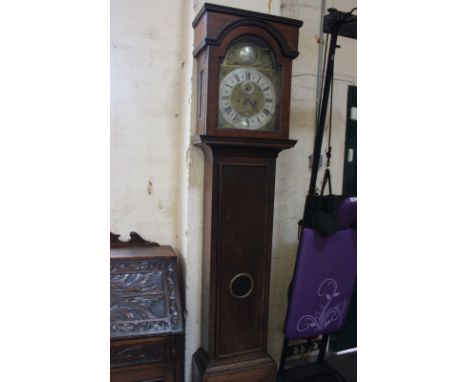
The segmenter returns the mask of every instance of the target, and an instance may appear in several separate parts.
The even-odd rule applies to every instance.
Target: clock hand
[[[258,112],[257,105],[257,100],[254,100],[253,104],[252,102],[251,104],[252,108],[257,112]]]

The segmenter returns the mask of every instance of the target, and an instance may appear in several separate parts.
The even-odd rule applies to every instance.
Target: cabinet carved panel
[[[173,262],[164,260],[143,260],[139,261],[127,260],[116,260],[111,263],[111,305],[110,309],[111,321],[111,338],[118,338],[141,335],[162,334],[167,333],[180,332],[182,328],[180,316],[180,308],[177,301],[175,275]]]
[[[135,242],[139,245],[134,248],[130,242],[118,242],[118,247],[111,247],[110,276],[110,350],[111,382],[124,382],[181,381],[183,377],[183,355],[184,347],[182,306],[178,274],[177,257],[171,247],[155,245],[140,238]]]
[[[166,361],[165,353],[166,351],[164,344],[151,344],[147,345],[138,345],[119,347],[112,348],[110,359],[111,366],[123,366],[146,363]]]

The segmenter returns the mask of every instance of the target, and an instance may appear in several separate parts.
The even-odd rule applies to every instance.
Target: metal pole
[[[317,77],[316,100],[316,113],[318,117],[320,106],[320,102],[322,86],[323,77],[322,76],[323,68],[324,42],[323,21],[325,13],[326,4],[326,0],[322,0],[321,3],[320,24],[319,41],[319,49],[317,69],[317,73],[318,73]]]
[[[316,182],[318,174],[319,161],[322,144],[327,111],[331,85],[333,78],[334,58],[336,49],[338,33],[338,26],[335,25],[332,33],[327,63],[323,95],[315,139],[314,145],[311,180],[309,186],[309,196],[314,195]]]

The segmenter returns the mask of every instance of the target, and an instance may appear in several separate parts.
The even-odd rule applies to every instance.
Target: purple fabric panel
[[[357,200],[355,197],[351,197],[344,200],[340,206],[338,213],[338,221],[339,229],[343,229],[348,228],[354,223],[357,218]]]
[[[331,333],[339,329],[345,322],[356,277],[356,229],[346,229],[329,236],[323,236],[313,229],[307,228],[302,231],[301,246],[297,260],[296,273],[293,283],[288,315],[285,327],[285,336],[289,339],[305,338],[323,334]]]

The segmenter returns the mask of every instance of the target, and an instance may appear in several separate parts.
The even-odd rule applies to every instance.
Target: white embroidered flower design
[[[324,331],[333,321],[342,320],[342,316],[345,310],[346,300],[330,308],[333,299],[339,295],[337,282],[333,279],[329,278],[324,280],[319,286],[317,294],[320,297],[324,296],[326,300],[325,304],[320,306],[321,311],[316,311],[314,315],[304,315],[298,320],[297,329],[299,332],[303,332],[311,328],[315,328],[319,331]]]

